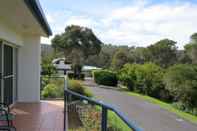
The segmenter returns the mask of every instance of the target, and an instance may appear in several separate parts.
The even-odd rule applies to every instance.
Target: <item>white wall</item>
[[[21,34],[16,33],[16,31],[11,28],[10,27],[10,26],[4,23],[0,20],[0,39],[2,39],[7,41],[11,43],[15,43],[16,45],[21,46],[23,42],[21,35]]]
[[[41,55],[40,42],[40,37],[39,35],[35,36],[29,35],[31,36],[24,36],[16,31],[10,26],[6,23],[3,22],[0,17],[0,40],[4,40],[9,42],[9,43],[13,44],[17,47],[18,47],[17,76],[17,94],[18,100],[16,101],[23,102],[39,102],[40,100],[40,59]]]
[[[23,43],[25,44],[18,49],[18,73],[17,71],[18,77],[18,101],[21,102],[36,102],[40,101],[40,59],[41,55],[40,46],[40,37],[38,36],[26,36],[25,35]]]

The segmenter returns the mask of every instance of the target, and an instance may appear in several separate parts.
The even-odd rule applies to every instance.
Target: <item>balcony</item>
[[[63,127],[64,115],[63,111],[64,107],[64,102],[62,101],[42,101],[39,103],[17,103],[14,107],[12,111],[15,114],[16,118],[14,121],[14,124],[17,130],[18,131],[63,131]]]
[[[43,100],[38,103],[18,103],[12,108],[12,112],[15,114],[16,118],[14,121],[14,125],[18,131],[141,131],[141,129],[137,127],[134,123],[128,120],[124,113],[120,112],[110,105],[104,103],[104,102],[96,100],[97,99],[87,97],[74,92],[66,88],[67,86],[65,78],[53,77],[47,78],[48,83],[53,82],[58,83],[58,87],[63,87],[63,94],[62,98],[53,98],[53,100]],[[46,83],[46,79],[45,80]]]

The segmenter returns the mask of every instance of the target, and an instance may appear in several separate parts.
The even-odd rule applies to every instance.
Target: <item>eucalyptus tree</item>
[[[185,48],[187,54],[192,61],[193,64],[197,64],[197,33],[195,33],[189,38],[191,39],[189,44],[186,45]]]
[[[55,49],[56,51],[60,51],[64,52],[64,53],[66,60],[72,62],[73,66],[73,68],[77,68],[78,69],[74,69],[75,73],[75,75],[80,74],[81,67],[83,64],[84,59],[87,59],[89,56],[99,54],[101,49],[101,45],[103,44],[97,37],[93,32],[92,30],[86,27],[83,27],[75,25],[72,25],[65,28],[65,32],[61,34],[56,35],[52,40],[52,45]]]
[[[150,55],[150,61],[152,61],[152,62],[157,64],[160,65],[160,66],[165,68],[170,66],[176,63],[177,61],[177,51],[176,42],[172,40],[166,39],[162,39],[164,40],[161,40],[152,45],[151,44],[148,48]]]

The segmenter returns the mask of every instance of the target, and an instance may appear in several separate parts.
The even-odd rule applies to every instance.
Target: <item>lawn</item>
[[[109,130],[114,131],[131,131],[131,129],[117,116],[114,112],[110,111],[108,113],[108,122],[109,122],[108,126]]]
[[[164,102],[154,98],[147,96],[132,92],[128,92],[129,95],[139,97],[139,98],[147,101],[151,103],[159,105],[161,108],[167,110],[167,111],[175,113],[175,114],[181,118],[182,118],[191,122],[197,124],[197,116],[192,115],[188,113],[181,111],[175,108],[170,104]]]

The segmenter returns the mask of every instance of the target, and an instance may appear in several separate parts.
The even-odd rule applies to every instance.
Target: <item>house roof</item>
[[[50,36],[52,35],[52,31],[47,21],[43,11],[40,4],[39,0],[24,0],[27,6],[30,10],[41,26],[47,35]]]

